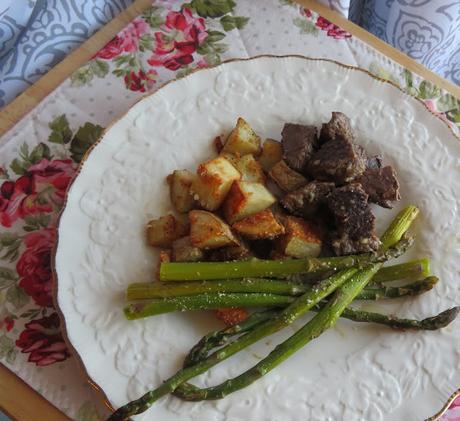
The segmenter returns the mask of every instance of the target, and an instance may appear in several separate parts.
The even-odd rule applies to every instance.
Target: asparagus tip
[[[435,276],[429,276],[421,280],[416,281],[411,284],[400,287],[402,295],[405,295],[402,293],[406,292],[406,295],[419,295],[431,290],[438,282],[439,278]]]
[[[422,322],[425,326],[425,329],[430,330],[434,330],[439,329],[445,327],[451,323],[456,318],[460,311],[460,305],[455,307],[451,308],[444,311],[435,316],[424,319]]]
[[[383,250],[385,250],[392,246],[396,243],[400,241],[412,223],[419,213],[419,210],[416,206],[410,205],[400,211],[383,235],[380,240],[381,240]]]

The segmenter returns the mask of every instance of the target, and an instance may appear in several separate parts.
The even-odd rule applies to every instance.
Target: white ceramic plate
[[[370,151],[383,154],[386,161],[397,169],[402,187],[402,205],[413,203],[421,207],[421,217],[416,225],[417,241],[411,256],[431,256],[433,270],[443,281],[431,292],[393,307],[369,303],[366,308],[377,308],[411,317],[423,318],[460,303],[460,228],[458,202],[460,190],[460,143],[444,123],[428,111],[422,103],[389,84],[371,77],[368,73],[333,62],[295,57],[260,57],[255,59],[229,62],[218,67],[199,71],[168,85],[139,102],[122,118],[111,126],[86,160],[70,189],[59,227],[59,243],[55,259],[58,282],[57,302],[65,319],[68,339],[79,355],[91,380],[102,388],[112,405],[117,407],[157,386],[179,368],[186,352],[203,334],[218,326],[212,315],[205,313],[169,314],[134,322],[127,322],[122,314],[124,288],[131,282],[152,280],[157,262],[157,253],[144,244],[144,227],[147,221],[170,211],[170,204],[165,176],[175,169],[194,169],[198,163],[214,155],[211,141],[215,136],[229,131],[239,116],[244,116],[262,137],[279,138],[282,125],[288,121],[319,125],[329,119],[331,111],[340,110],[350,117],[359,142]],[[187,403],[171,397],[163,399],[139,419],[221,421],[243,420],[274,421],[325,420],[420,421],[440,410],[451,393],[460,386],[460,320],[440,332],[399,332],[371,325],[342,321],[255,384],[220,401],[201,403]],[[241,372],[260,359],[279,341],[292,333],[293,327],[232,358],[196,380],[200,384],[210,385]],[[378,210],[379,226],[386,225],[396,210]]]

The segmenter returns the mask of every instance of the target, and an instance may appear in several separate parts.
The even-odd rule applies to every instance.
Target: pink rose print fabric
[[[29,356],[27,361],[39,366],[46,366],[63,361],[70,356],[60,331],[59,318],[54,309],[53,298],[52,252],[56,239],[56,225],[58,214],[64,203],[66,190],[75,173],[76,168],[84,153],[101,134],[102,127],[89,122],[73,131],[65,115],[61,115],[49,122],[49,137],[32,149],[25,143],[20,147],[18,156],[10,162],[10,166],[1,168],[0,195],[0,285],[0,296],[4,301],[0,308],[0,357],[5,357],[7,362],[13,363],[19,351]],[[55,153],[57,144],[59,158]],[[69,158],[61,158],[64,154]]]
[[[148,60],[148,63],[153,66],[163,66],[174,71],[184,66],[191,64],[194,60],[193,55],[201,44],[202,45],[208,36],[205,26],[205,20],[200,17],[194,17],[191,10],[185,6],[180,12],[170,11],[166,17],[166,20],[160,31],[154,33],[156,44],[153,54]]]

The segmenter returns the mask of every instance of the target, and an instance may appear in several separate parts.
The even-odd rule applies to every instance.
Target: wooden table
[[[0,410],[4,412],[14,420],[22,421],[43,420],[55,421],[68,420],[70,419],[66,416],[14,374],[0,363]]]
[[[132,5],[114,19],[68,56],[34,84],[3,109],[0,115],[0,136],[6,132],[60,84],[71,75],[73,71],[84,64],[118,32],[135,17],[151,5],[151,0],[136,0]],[[49,420],[53,421],[68,420],[66,416],[1,364],[0,365],[0,409],[13,418],[20,421],[39,420]],[[338,14],[312,0],[296,0],[302,5],[317,12],[327,19],[336,24],[411,71],[460,98],[460,88],[444,79],[402,53]]]

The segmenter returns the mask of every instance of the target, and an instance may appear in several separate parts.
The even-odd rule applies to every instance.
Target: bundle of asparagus
[[[268,307],[268,309],[254,313],[241,323],[211,333],[202,338],[190,351],[185,359],[183,368],[156,389],[116,410],[109,420],[123,420],[146,410],[156,401],[170,392],[183,399],[194,401],[221,398],[252,383],[274,368],[313,339],[335,324],[340,316],[358,322],[368,322],[381,324],[398,329],[432,330],[442,328],[456,318],[460,307],[451,308],[435,316],[420,320],[403,319],[370,312],[356,310],[348,307],[355,300],[377,300],[383,298],[395,298],[420,294],[431,289],[439,281],[435,276],[429,276],[429,260],[422,259],[383,268],[383,263],[404,253],[412,243],[412,238],[406,232],[419,212],[415,206],[409,206],[399,213],[382,237],[379,252],[351,256],[274,261],[253,260],[240,262],[202,263],[162,263],[159,283],[133,284],[127,288],[127,297],[132,303],[125,308],[125,314],[128,319],[135,319],[173,311],[212,309],[224,307]],[[186,382],[261,339],[290,325],[309,310],[318,313],[292,336],[277,346],[270,354],[244,373],[217,386],[202,389]],[[281,279],[293,274],[325,271],[333,274],[312,284]],[[401,286],[386,286],[387,282],[409,278],[411,283]]]

